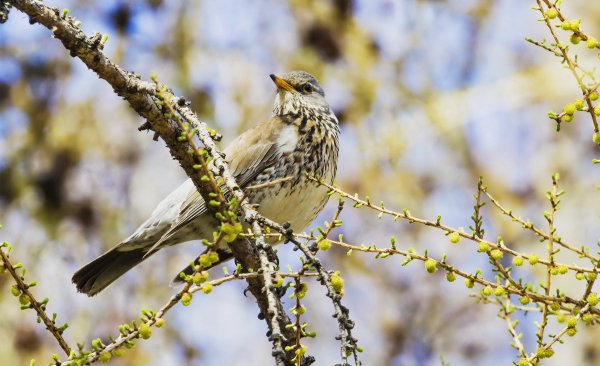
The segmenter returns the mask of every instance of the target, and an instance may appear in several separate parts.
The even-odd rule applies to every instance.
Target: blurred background
[[[268,75],[302,68],[318,78],[342,126],[338,186],[400,210],[407,207],[416,216],[432,219],[439,213],[447,225],[468,228],[478,176],[483,175],[489,188],[505,205],[542,227],[551,174],[559,171],[566,193],[556,220],[560,235],[572,243],[594,246],[600,235],[598,181],[600,174],[590,161],[597,156],[590,119],[581,113],[559,133],[546,114],[581,96],[575,82],[556,57],[525,42],[524,37],[549,38],[538,12],[532,11],[533,0],[447,0],[205,1],[185,2],[154,0],[124,2],[55,0],[46,3],[71,12],[88,35],[95,31],[110,35],[104,52],[115,62],[147,79],[153,70],[162,82],[188,98],[201,118],[225,135],[223,144],[270,115],[275,89]],[[59,313],[58,322],[71,324],[64,337],[72,344],[117,334],[117,326],[138,317],[140,308],[158,309],[174,291],[168,281],[200,250],[198,242],[164,250],[92,299],[77,293],[69,278],[76,269],[130,234],[148,216],[158,202],[186,178],[162,142],[152,142],[152,134],[136,131],[142,121],[106,84],[74,58],[41,25],[30,25],[26,16],[13,9],[6,24],[0,25],[0,224],[0,240],[13,244],[13,259],[27,266],[27,278],[38,280],[35,295],[50,298],[49,311]],[[401,268],[399,256],[383,260],[335,249],[321,254],[326,266],[340,270],[346,280],[345,302],[355,323],[364,365],[441,365],[440,358],[453,365],[509,365],[516,357],[504,320],[497,318],[497,306],[477,304],[461,281],[446,283],[443,272],[427,276],[420,261]],[[178,306],[167,315],[165,327],[112,363],[116,365],[272,365],[265,321],[259,320],[253,298],[243,296],[244,282],[222,285],[208,296],[197,296],[189,308]],[[399,248],[413,247],[437,256],[447,252],[449,262],[469,272],[481,267],[488,278],[493,278],[485,255],[477,254],[472,242],[450,247],[447,238],[433,230],[375,217],[375,213],[348,206],[342,215],[345,225],[337,230],[348,242],[385,245],[394,234]],[[44,365],[59,348],[30,311],[20,311],[16,299],[10,295],[10,277],[0,277],[0,365],[27,365],[32,357]],[[317,357],[316,365],[331,365],[339,361],[332,307],[319,285],[311,281],[305,318],[319,337],[306,341],[309,353]],[[599,330],[589,327],[555,348],[556,354],[547,365],[596,365],[600,363]],[[507,245],[519,251],[545,253],[545,245],[487,205],[483,211],[488,240],[501,234]],[[581,18],[586,33],[600,37],[600,2],[569,0],[562,7],[567,17]],[[527,351],[534,350],[536,313],[520,319]],[[297,253],[289,246],[278,247],[283,267],[300,268]],[[575,297],[582,289],[571,274],[558,280]],[[597,65],[596,53],[579,46],[577,50],[584,65]],[[525,265],[516,273],[535,284],[543,275]],[[330,218],[337,204],[333,198],[315,224]],[[564,254],[560,260],[571,263],[578,259]],[[551,322],[550,333],[560,328]]]

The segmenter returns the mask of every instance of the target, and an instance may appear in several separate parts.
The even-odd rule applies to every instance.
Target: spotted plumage
[[[319,176],[330,182],[335,178],[337,164],[339,127],[337,119],[325,100],[323,90],[314,77],[304,71],[295,71],[280,76],[270,75],[277,88],[272,118],[239,135],[224,151],[230,169],[252,204],[257,205],[259,213],[277,222],[289,222],[294,231],[301,231],[311,223],[328,200],[327,189],[308,180],[307,173]],[[93,296],[142,261],[164,247],[192,240],[212,238],[215,222],[208,214],[205,203],[189,178],[182,185],[161,201],[148,219],[130,236],[104,254],[77,271],[72,279],[79,291]],[[227,246],[217,248],[221,262],[232,258]],[[191,272],[189,266],[182,271]]]

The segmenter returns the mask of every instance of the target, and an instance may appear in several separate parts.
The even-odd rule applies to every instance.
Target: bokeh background
[[[598,149],[591,141],[591,121],[582,114],[558,133],[546,114],[579,97],[577,85],[556,57],[525,42],[524,37],[549,38],[532,0],[459,0],[193,1],[47,1],[81,20],[85,33],[96,31],[110,35],[105,51],[115,62],[147,79],[153,70],[161,81],[188,98],[202,119],[224,134],[224,144],[249,127],[269,116],[275,90],[267,75],[302,68],[318,77],[341,123],[342,134],[338,184],[345,189],[429,219],[440,213],[447,224],[468,228],[477,179],[482,174],[491,192],[510,208],[543,227],[544,196],[553,172],[559,172],[566,192],[557,220],[560,235],[572,242],[593,246],[599,238],[598,170],[591,163]],[[13,9],[8,22],[0,26],[0,224],[0,240],[13,244],[13,259],[26,265],[28,278],[38,280],[35,295],[50,298],[49,310],[71,325],[64,335],[71,344],[116,334],[118,325],[138,317],[140,308],[159,308],[175,290],[167,286],[171,278],[200,250],[197,242],[162,251],[93,299],[77,294],[69,279],[77,268],[130,234],[149,214],[159,200],[186,179],[181,168],[171,159],[163,143],[135,129],[142,121],[107,85],[75,59],[42,26],[29,24],[26,16]],[[341,270],[346,280],[345,302],[356,322],[355,334],[364,348],[363,365],[439,365],[441,358],[453,365],[508,365],[516,358],[504,321],[496,316],[496,306],[477,304],[461,281],[447,283],[442,272],[428,276],[419,263],[401,267],[401,258],[378,260],[358,252],[350,256],[335,248],[322,255],[325,264]],[[197,296],[189,308],[178,306],[166,317],[166,326],[113,363],[117,365],[272,365],[265,323],[259,319],[252,298],[243,296],[244,282],[218,287],[210,296]],[[448,255],[448,262],[471,272],[480,267],[492,279],[486,259],[467,242],[452,248],[439,232],[386,219],[378,220],[375,213],[347,207],[342,217],[346,225],[335,232],[351,242],[384,245],[393,234],[401,247]],[[0,275],[0,365],[27,365],[32,357],[44,365],[59,349],[30,311],[21,311],[9,291],[10,277]],[[336,327],[331,305],[315,283],[308,293],[306,319],[319,338],[307,341],[309,352],[317,357],[317,366],[337,363]],[[549,365],[599,365],[598,329],[583,329],[564,345],[558,345]],[[501,234],[508,246],[529,253],[546,251],[537,239],[487,206],[484,211],[488,239]],[[582,18],[585,32],[600,37],[600,2],[582,0],[564,1],[563,10],[569,17]],[[531,352],[535,340],[534,313],[520,319],[524,342]],[[283,268],[300,266],[297,253],[282,245],[279,250]],[[543,275],[525,265],[518,272],[525,280],[537,282]],[[598,65],[595,53],[580,46],[580,62]],[[570,275],[559,280],[566,291],[576,294],[580,287]],[[336,205],[333,199],[315,224],[331,217]]]

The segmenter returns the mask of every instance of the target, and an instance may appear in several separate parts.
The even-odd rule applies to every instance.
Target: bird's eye
[[[305,84],[302,88],[303,91],[307,93],[309,93],[313,91],[313,88],[311,84]]]

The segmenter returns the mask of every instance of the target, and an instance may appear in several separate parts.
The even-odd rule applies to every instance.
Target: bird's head
[[[291,114],[296,115],[313,115],[316,113],[321,113],[333,114],[325,99],[323,90],[315,78],[305,71],[293,71],[280,76],[272,74],[270,76],[277,87],[277,92],[273,109],[273,114],[278,116]]]

